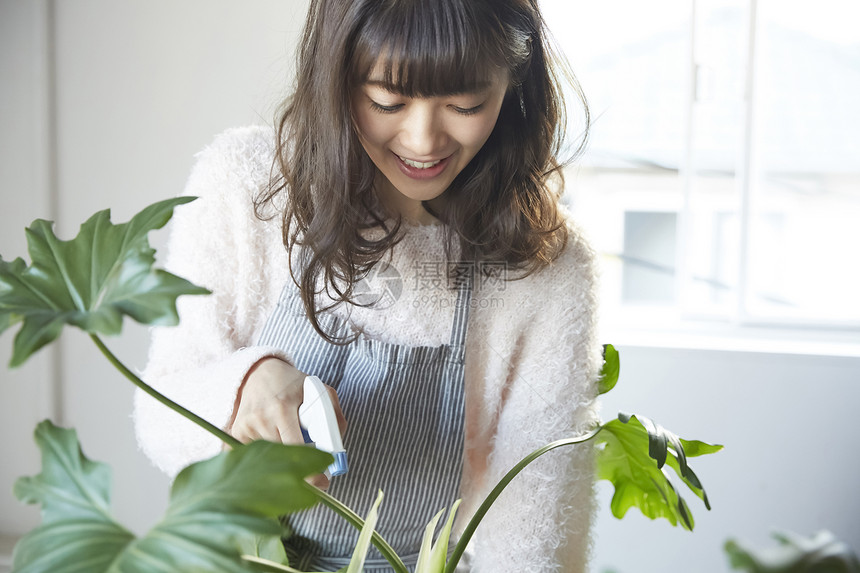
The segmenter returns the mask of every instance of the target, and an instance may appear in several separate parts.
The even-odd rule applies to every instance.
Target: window
[[[603,2],[545,0],[545,13],[589,100],[593,121],[588,151],[567,175],[567,200],[599,251],[605,254],[603,310],[612,323],[630,323],[639,315],[653,326],[691,319],[738,325],[803,326],[857,332],[860,319],[860,175],[860,37],[854,24],[860,20],[860,5],[837,0],[817,2],[766,0],[607,0]]]

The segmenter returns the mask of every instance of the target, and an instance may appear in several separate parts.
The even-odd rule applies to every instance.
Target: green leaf
[[[438,511],[425,528],[425,530],[416,565],[415,573],[441,573],[441,569],[433,570],[431,567],[431,562],[432,542],[436,527],[445,510]],[[442,565],[444,566],[444,560]]]
[[[384,497],[383,492],[380,490],[376,499],[365,519],[365,523],[360,533],[348,568],[346,569],[346,573],[362,573],[367,553],[371,543],[371,537],[378,519],[378,509]]]
[[[136,538],[112,518],[109,512],[110,473],[106,465],[88,460],[82,453],[74,431],[58,428],[46,421],[37,426],[36,439],[42,452],[43,470],[38,476],[19,479],[15,486],[15,495],[24,502],[42,504],[43,523],[24,537],[14,549],[13,564],[15,573],[120,573],[149,573],[185,571],[208,572],[246,572],[251,568],[240,556],[241,540],[261,536],[279,537],[283,533],[276,516],[313,506],[317,499],[304,477],[322,472],[331,462],[331,455],[313,448],[257,441],[188,467],[179,474],[172,487],[170,504],[164,518],[144,537]]]
[[[124,314],[145,325],[171,325],[177,323],[176,298],[184,294],[205,294],[209,292],[165,271],[152,269],[156,258],[147,238],[149,232],[162,227],[169,221],[176,206],[193,201],[193,197],[180,197],[153,204],[134,216],[127,224],[111,224],[109,210],[98,212],[82,225],[77,236],[69,241],[61,241],[54,234],[51,221],[36,220],[26,231],[31,264],[29,268],[20,257],[10,263],[0,259],[0,332],[19,322],[24,323],[16,336],[10,366],[19,366],[38,350],[58,337],[64,325],[74,325],[92,334],[114,335],[120,332]]]
[[[117,553],[123,550],[134,538],[133,534],[113,520],[109,514],[110,470],[107,466],[89,461],[82,454],[74,431],[56,428],[49,422],[42,422],[36,429],[35,438],[42,451],[43,469],[39,476],[19,479],[14,485],[14,494],[19,500],[29,503],[41,503],[43,524],[26,535],[16,546],[13,555],[13,565],[15,573],[90,571],[107,571]]]
[[[430,555],[433,550],[433,534],[436,533],[436,524],[438,524],[445,510],[443,509],[433,516],[433,517],[424,529],[424,537],[421,541],[421,549],[418,553],[418,561],[415,567],[415,573],[441,573],[442,569],[432,569],[430,562]],[[446,566],[443,560],[442,567]]]
[[[449,541],[455,517],[460,504],[462,500],[457,500],[452,507],[445,525],[439,535],[433,547],[430,559],[428,573],[443,573],[448,555]]]
[[[249,554],[243,553],[242,558],[252,570],[273,573],[304,573],[286,565],[282,564],[275,560],[270,560],[260,557],[254,556]],[[274,542],[281,543],[280,539],[272,538]]]
[[[605,394],[614,388],[617,383],[620,372],[620,365],[619,354],[612,344],[608,344],[603,346],[604,363],[600,372],[598,386],[598,394]]]
[[[598,479],[605,479],[611,482],[615,489],[611,504],[612,514],[621,519],[630,507],[638,507],[643,514],[652,519],[664,517],[673,525],[680,525],[689,530],[693,530],[694,520],[689,508],[672,483],[670,473],[664,465],[672,468],[685,484],[711,509],[705,493],[699,480],[687,463],[687,458],[721,451],[722,446],[683,440],[645,417],[619,414],[618,419],[606,423],[598,436],[597,473]]]
[[[271,573],[307,573],[279,563],[276,561],[253,556],[243,553],[242,558],[250,568],[253,571]],[[344,568],[335,573],[345,573],[347,569],[345,566]],[[314,572],[317,573],[330,573],[328,572]]]
[[[774,534],[775,538],[780,542],[780,546],[759,550],[754,550],[734,540],[728,540],[724,547],[733,569],[741,569],[751,573],[860,573],[860,564],[856,556],[846,544],[840,541],[829,531],[822,531],[808,538],[787,532]]]
[[[280,537],[266,536],[255,535],[257,536],[239,539],[239,550],[242,554],[242,557],[247,560],[251,557],[273,562],[282,565],[288,565],[289,563],[283,544]]]

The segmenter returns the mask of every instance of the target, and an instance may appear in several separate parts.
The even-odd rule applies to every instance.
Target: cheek
[[[499,118],[502,105],[501,97],[493,108],[493,113],[462,125],[460,132],[460,140],[462,145],[472,148],[476,148],[475,152],[480,149],[489,138],[494,129]]]
[[[365,148],[382,145],[388,139],[387,135],[387,131],[383,122],[376,118],[370,116],[368,111],[363,111],[356,114],[356,128],[358,136]]]
[[[490,119],[489,118],[485,121],[475,122],[465,127],[460,130],[459,139],[464,148],[468,148],[476,152],[483,146],[491,134],[495,126],[496,122],[496,118]]]

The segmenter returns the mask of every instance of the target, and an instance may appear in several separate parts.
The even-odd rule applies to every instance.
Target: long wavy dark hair
[[[365,152],[355,131],[351,106],[353,92],[363,84],[378,62],[386,85],[408,97],[427,97],[471,91],[496,68],[507,69],[510,82],[494,129],[483,147],[446,190],[442,209],[430,212],[445,224],[448,260],[503,262],[521,278],[556,259],[567,241],[567,230],[557,208],[558,194],[548,185],[551,175],[560,175],[560,157],[566,122],[560,79],[565,77],[582,103],[587,127],[588,113],[579,85],[552,51],[536,0],[312,0],[297,58],[296,87],[279,114],[272,182],[256,199],[258,217],[267,203],[285,204],[282,210],[284,240],[293,261],[291,273],[301,291],[307,314],[317,331],[331,341],[331,336],[320,328],[317,317],[331,306],[319,307],[318,295],[322,289],[336,302],[353,303],[353,286],[402,239],[401,221],[386,216],[373,188],[377,169]],[[573,157],[584,145],[586,128],[579,143]],[[367,234],[369,228],[382,229],[382,233]]]

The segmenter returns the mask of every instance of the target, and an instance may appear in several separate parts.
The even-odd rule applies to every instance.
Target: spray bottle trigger
[[[314,444],[313,440],[308,432],[308,431],[304,426],[300,426],[300,427],[302,434],[303,439],[305,444]]]

